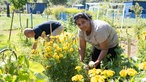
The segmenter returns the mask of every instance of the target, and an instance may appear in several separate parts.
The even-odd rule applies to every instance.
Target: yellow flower
[[[129,76],[133,76],[137,74],[137,71],[131,68],[127,69],[127,72]]]
[[[91,77],[90,82],[98,82],[97,78],[94,76],[95,77]]]
[[[121,77],[126,77],[127,75],[127,70],[121,70],[119,73]]]
[[[110,70],[105,70],[101,73],[104,74],[105,77],[111,77],[116,73],[114,71]]]
[[[144,31],[143,34],[146,35],[146,31]]]
[[[58,48],[59,47],[58,44],[54,43],[53,46],[54,48]]]
[[[101,69],[96,69],[96,74],[99,74],[103,71]]]
[[[107,71],[107,76],[110,77],[111,77],[116,73],[114,71],[110,70]]]
[[[58,61],[59,59],[59,55],[58,57],[57,53],[54,53],[53,58],[57,59]]]
[[[44,54],[44,58],[47,58],[48,56],[48,54]]]
[[[146,70],[146,62],[142,62],[144,63],[139,64],[139,69],[141,69]]]
[[[97,75],[96,74],[96,69],[94,68],[88,71],[89,78],[90,77]]]
[[[91,77],[90,82],[105,82],[104,78],[103,77],[99,75],[94,75],[96,76]]]
[[[36,54],[37,56],[38,52],[34,49],[32,50],[31,51],[32,54]]]
[[[77,75],[78,79],[78,81],[82,81],[83,80],[83,76],[81,75]]]
[[[44,60],[47,60],[47,57],[44,56]]]
[[[105,79],[104,78],[106,77],[100,76],[99,77],[98,82],[105,82]]]
[[[144,68],[145,71],[146,69],[146,62],[143,62]]]
[[[56,35],[55,38],[58,39],[59,37],[59,35]]]
[[[68,47],[69,47],[69,43],[67,41],[64,45],[63,43],[63,46]]]
[[[82,70],[81,69],[81,66],[77,66],[74,68],[78,71]]]
[[[50,40],[49,45],[53,44],[53,41],[51,41]]]
[[[66,51],[69,49],[67,48],[69,47],[65,46],[62,48]]]
[[[73,76],[72,79],[72,81],[77,81],[79,79],[75,76]]]
[[[43,30],[42,34],[46,34],[45,30],[44,32]]]
[[[55,38],[55,36],[50,36],[51,39]]]
[[[83,81],[83,76],[81,75],[77,75],[79,74],[76,75],[72,77],[72,81]]]
[[[59,54],[59,58],[63,58],[63,54]]]
[[[72,48],[70,48],[70,52],[73,52],[74,49]]]
[[[45,48],[45,51],[48,52],[52,51],[52,47],[50,46],[49,46]]]
[[[63,38],[59,38],[59,40],[60,42],[64,42],[64,39]]]
[[[57,52],[62,52],[62,48],[58,47],[56,49]]]
[[[143,63],[140,63],[138,67],[140,68],[138,69],[144,69],[144,67]]]
[[[0,74],[2,74],[2,70],[0,70]]]

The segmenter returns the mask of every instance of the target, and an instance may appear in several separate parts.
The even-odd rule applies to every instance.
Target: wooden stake
[[[50,22],[50,36],[52,36],[52,24]]]

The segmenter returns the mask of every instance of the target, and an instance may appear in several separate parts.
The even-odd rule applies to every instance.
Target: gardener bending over
[[[62,24],[56,21],[47,21],[49,22],[45,22],[41,24],[40,24],[34,28],[33,29],[29,28],[26,28],[24,31],[24,35],[28,38],[34,38],[35,40],[34,44],[33,44],[32,48],[35,49],[37,48],[37,41],[38,37],[41,37],[39,36],[44,37],[44,35],[42,35],[42,31],[43,33],[44,31],[47,36],[51,34],[53,36],[55,36],[61,34],[61,33],[64,29],[65,28],[61,25]]]
[[[83,61],[84,59],[86,48],[86,42],[88,42],[93,45],[92,54],[92,61],[96,62],[94,63],[94,67],[99,68],[100,68],[100,62],[110,54],[111,54],[110,59],[116,58],[117,53],[116,55],[115,49],[117,48],[118,42],[118,37],[114,29],[113,27],[112,29],[112,25],[111,27],[107,22],[99,20],[92,20],[92,16],[86,13],[77,13],[74,17],[74,23],[78,26],[79,30],[78,32],[79,38],[79,47],[80,61]]]

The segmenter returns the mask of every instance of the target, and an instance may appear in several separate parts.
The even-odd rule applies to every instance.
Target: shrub
[[[77,65],[79,61],[78,56],[78,51],[76,43],[77,42],[77,38],[73,36],[75,35],[70,33],[65,32],[60,35],[54,36],[50,36],[50,40],[51,41],[47,42],[44,40],[44,42],[40,50],[41,50],[41,55],[43,55],[44,59],[43,63],[42,63],[46,68],[46,74],[49,78],[50,76],[50,81],[57,82],[69,82],[71,81],[71,77],[75,74],[75,69],[74,69]],[[42,41],[43,39],[39,40]],[[41,46],[41,43],[40,44]]]

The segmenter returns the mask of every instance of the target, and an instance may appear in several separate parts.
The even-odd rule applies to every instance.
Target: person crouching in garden
[[[32,49],[36,49],[37,47],[37,41],[38,37],[41,37],[39,36],[43,37],[45,36],[41,34],[43,33],[44,31],[46,36],[47,36],[51,34],[53,36],[55,36],[61,34],[61,33],[64,29],[64,28],[61,24],[60,22],[54,21],[48,21],[46,22],[45,22],[41,24],[38,25],[32,29],[30,28],[26,28],[24,31],[24,35],[28,38],[34,38],[35,40],[34,45],[33,43]]]
[[[88,42],[93,45],[92,54],[92,61],[94,61],[94,65],[92,65],[96,68],[100,68],[100,64],[103,59],[109,54],[111,54],[110,59],[111,59],[115,58],[117,54],[116,54],[115,50],[118,45],[118,37],[115,31],[107,22],[100,20],[92,20],[92,16],[86,13],[77,13],[73,18],[74,22],[78,27],[79,28],[78,32],[79,40],[79,51],[80,61],[83,62],[85,54],[86,48],[86,42]]]

